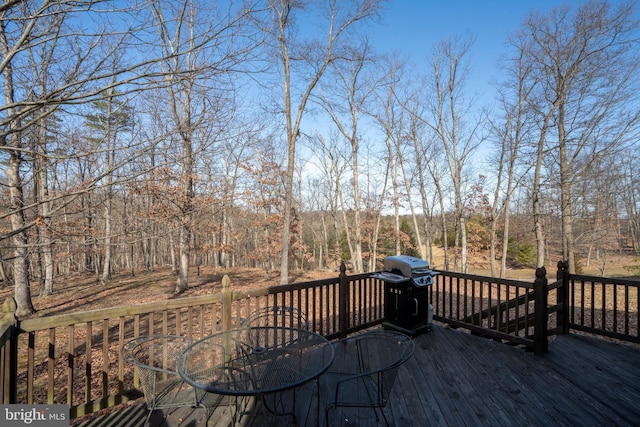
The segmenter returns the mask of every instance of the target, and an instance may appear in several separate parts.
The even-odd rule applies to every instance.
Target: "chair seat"
[[[379,381],[376,376],[362,375],[354,375],[342,373],[328,372],[322,377],[321,382],[324,392],[336,396],[332,403],[333,406],[352,407],[380,407],[386,405],[386,401],[379,401],[378,383]]]

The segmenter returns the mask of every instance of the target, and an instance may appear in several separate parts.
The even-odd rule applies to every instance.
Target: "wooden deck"
[[[396,426],[500,426],[512,425],[549,426],[575,425],[588,426],[638,426],[640,421],[640,346],[622,344],[597,338],[575,335],[558,336],[549,344],[549,352],[543,356],[537,356],[520,349],[438,325],[431,332],[415,337],[416,347],[415,356],[401,368],[392,396],[385,411],[389,423]],[[147,413],[146,406],[139,404],[119,407],[110,414],[75,422],[76,426],[142,426]],[[206,426],[205,410],[183,408],[171,411],[156,411],[151,418],[151,426]],[[316,389],[311,385],[297,391],[297,425],[324,425],[324,410],[317,418]],[[384,424],[383,418],[377,421],[373,409],[349,410],[341,414],[333,414],[329,422],[330,426],[341,425],[375,426]],[[240,420],[243,426],[291,426],[292,417],[274,417],[258,407]],[[229,425],[229,409],[221,406],[209,420],[208,426]]]

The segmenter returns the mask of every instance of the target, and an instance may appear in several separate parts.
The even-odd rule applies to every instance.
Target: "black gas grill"
[[[429,330],[432,325],[433,312],[429,299],[429,286],[433,284],[433,276],[438,273],[431,270],[427,261],[413,257],[403,255],[399,256],[391,256],[384,258],[384,270],[373,274],[373,276],[384,281],[385,297],[383,328],[388,329],[394,329],[411,335],[415,335]]]

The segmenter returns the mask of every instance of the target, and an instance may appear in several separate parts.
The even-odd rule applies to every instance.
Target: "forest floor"
[[[97,280],[95,274],[86,274],[78,273],[56,278],[53,295],[40,297],[38,294],[37,283],[33,283],[31,291],[36,312],[33,316],[45,316],[163,300],[210,294],[220,291],[222,278],[228,274],[233,289],[249,289],[277,285],[279,281],[279,272],[256,269],[235,268],[227,269],[203,266],[199,270],[194,267],[190,273],[190,287],[179,295],[174,293],[176,278],[169,268],[118,274],[107,284]],[[632,257],[610,257],[604,274],[609,277],[628,277],[638,275],[640,259]],[[290,283],[316,280],[338,276],[338,271],[327,270],[290,273],[289,279]],[[469,269],[469,273],[490,276],[489,262],[477,256]],[[534,269],[508,269],[507,278],[533,281],[535,275]],[[593,261],[590,266],[583,266],[581,274],[601,276],[601,265]],[[6,284],[0,284],[0,302],[13,295],[13,286]],[[441,253],[434,252],[431,268],[441,268]],[[555,277],[555,264],[547,268],[549,279]]]
[[[38,283],[32,283],[31,289],[33,304],[37,312],[33,315],[38,317],[128,305],[132,305],[170,299],[198,296],[220,292],[222,279],[226,274],[231,280],[231,285],[233,290],[259,288],[278,284],[280,279],[278,271],[266,272],[261,269],[233,268],[227,269],[202,266],[199,270],[195,267],[190,270],[188,289],[180,294],[174,292],[177,278],[169,267],[132,273],[121,273],[113,276],[112,280],[106,283],[96,279],[96,274],[76,273],[57,278],[54,284],[54,294],[47,296],[38,296]],[[290,273],[289,282],[298,282],[315,280],[332,277],[337,277],[339,272],[325,271]],[[13,286],[0,285],[0,303],[13,295]]]

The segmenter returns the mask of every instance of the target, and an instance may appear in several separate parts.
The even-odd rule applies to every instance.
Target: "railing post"
[[[547,351],[548,347],[547,332],[548,326],[548,308],[547,303],[548,291],[547,286],[548,282],[546,276],[546,270],[544,266],[536,269],[536,276],[534,284],[535,321],[534,326],[534,352],[536,355],[540,355]]]
[[[557,295],[558,303],[561,304],[561,308],[558,312],[558,328],[560,333],[565,334],[569,334],[570,314],[571,307],[569,299],[570,293],[569,284],[570,286],[568,263],[567,261],[558,261],[557,268],[557,281],[562,285],[557,288]]]
[[[340,265],[339,286],[339,311],[338,316],[340,336],[342,338],[346,338],[348,329],[348,315],[349,311],[348,307],[349,295],[349,281],[346,272],[346,266],[343,260]]]
[[[2,305],[2,316],[0,319],[0,329],[9,328],[9,337],[7,341],[4,345],[3,363],[0,367],[1,371],[0,376],[2,383],[0,386],[2,390],[2,399],[0,403],[5,404],[12,404],[17,402],[17,382],[18,360],[18,334],[17,319],[15,315],[17,305],[13,297],[8,297]]]
[[[222,326],[222,331],[226,331],[231,329],[232,309],[232,294],[230,278],[226,274],[222,279],[222,320],[221,318]]]

